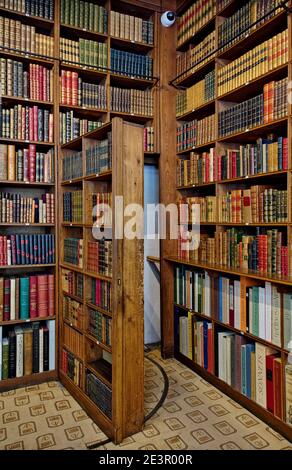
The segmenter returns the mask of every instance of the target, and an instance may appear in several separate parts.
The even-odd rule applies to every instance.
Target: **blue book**
[[[245,352],[246,358],[245,362],[246,368],[246,396],[250,398],[251,398],[251,353],[255,351],[255,345],[253,344],[247,344],[246,347]]]
[[[52,250],[51,263],[55,263],[55,239],[54,235],[50,235],[52,244]]]
[[[208,367],[208,323],[209,322],[205,321],[203,323],[203,328],[204,344],[203,342],[204,348],[204,367],[207,371]]]
[[[34,259],[33,258],[33,250],[34,252],[33,243],[33,235],[30,235],[29,240],[29,248],[30,260],[30,264],[33,264]]]
[[[20,235],[20,248],[21,260],[20,264],[23,265],[27,264],[26,263],[25,254],[25,242],[24,235]]]
[[[283,169],[283,137],[279,137],[278,140],[278,169],[279,171]]]
[[[16,235],[15,237],[16,245],[16,264],[19,265],[21,264],[21,254],[20,239],[20,235]]]
[[[29,278],[27,277],[22,277],[24,278],[20,278],[20,310],[19,315],[20,313],[20,319],[29,319]]]
[[[49,262],[49,236],[47,235],[45,235],[45,263],[48,264]]]
[[[45,238],[48,236],[43,234],[41,236],[41,263],[44,264],[45,264]]]
[[[37,235],[35,233],[33,236],[33,264],[38,264],[38,259],[37,255],[38,243]]]
[[[242,394],[246,395],[246,346],[248,345],[244,345],[242,346],[241,347],[241,392]]]

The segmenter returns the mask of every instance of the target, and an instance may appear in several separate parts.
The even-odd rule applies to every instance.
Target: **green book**
[[[97,5],[94,5],[93,25],[93,31],[96,32],[102,32],[99,29],[99,8],[101,8]]]
[[[69,24],[73,26],[74,26],[75,14],[75,0],[71,0],[70,5],[70,13]]]
[[[91,2],[89,5],[89,24],[88,26],[90,31],[94,31],[94,6]]]
[[[61,3],[61,23],[64,24],[65,20],[65,0],[62,0]]]
[[[2,380],[8,379],[9,361],[9,343],[8,338],[3,338],[2,343]]]
[[[85,62],[85,40],[81,38],[79,40],[79,60],[81,64],[84,64]]]
[[[74,25],[77,27],[81,27],[80,24],[80,4],[79,0],[75,0],[75,4],[74,9],[75,10]]]
[[[88,30],[89,28],[89,4],[90,3],[86,2],[84,4],[84,28]]]
[[[20,278],[20,319],[29,319],[29,278]]]
[[[108,52],[107,45],[105,42],[103,45],[103,52],[104,50],[103,57],[103,66],[104,68],[108,68]]]
[[[79,4],[79,23],[81,28],[84,28],[84,1],[80,1]]]

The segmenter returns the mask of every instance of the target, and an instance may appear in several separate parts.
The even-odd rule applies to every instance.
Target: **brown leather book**
[[[32,344],[33,346],[33,333],[32,328],[28,326],[28,327],[24,328],[24,375],[28,375],[32,374],[32,365],[33,349]]]

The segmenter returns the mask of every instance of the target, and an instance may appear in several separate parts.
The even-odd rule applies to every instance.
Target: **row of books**
[[[202,314],[211,318],[214,306],[212,302],[212,280],[207,271],[201,272],[190,270],[181,265],[176,267],[175,266],[174,295],[174,300],[175,304],[184,307],[197,313]]]
[[[96,279],[91,279],[91,303],[97,307],[101,308],[107,311],[107,312],[111,312],[112,304],[112,300],[111,283],[107,281]]]
[[[288,248],[284,241],[285,239],[285,233],[277,229],[273,229],[269,230],[257,227],[255,236],[245,229],[240,229],[234,228],[214,233],[214,237],[202,234],[200,239],[199,246],[194,243],[194,248],[191,246],[186,234],[182,231],[178,246],[178,254],[181,259],[192,260],[205,264],[216,265],[244,271],[252,271],[261,274],[284,276],[289,276],[289,255]]]
[[[0,0],[0,7],[6,8],[18,12],[23,13],[27,16],[35,16],[53,21],[54,17],[54,0],[48,0],[44,2],[43,0],[25,1],[27,0]]]
[[[43,224],[55,224],[55,200],[53,192],[44,194],[40,197],[24,197],[20,194],[0,192],[0,223],[9,223],[34,224],[38,223]]]
[[[54,135],[54,118],[53,113],[46,109],[39,108],[38,106],[29,107],[29,106],[17,105],[11,108],[2,108],[2,113],[0,113],[0,136],[4,138],[44,142],[53,143]]]
[[[30,144],[27,148],[16,150],[15,145],[10,145],[0,144],[0,179],[3,181],[8,181],[41,182],[52,183],[54,180],[54,150],[52,149],[46,153],[36,152],[36,147],[34,144]]]
[[[75,384],[76,385],[81,388],[82,387],[83,379],[83,367],[82,362],[78,359],[71,353],[63,348],[62,353],[61,364],[61,368],[64,374],[66,374]]]
[[[60,128],[60,143],[64,144],[87,133],[92,131],[103,124],[99,121],[93,121],[86,119],[84,119],[74,116],[74,110],[66,112],[59,112]]]
[[[39,55],[44,55],[48,57],[54,57],[54,38],[47,35],[37,33],[35,27],[24,24],[18,21],[0,16],[0,48],[7,50],[12,49],[13,51],[20,52],[31,53]]]
[[[23,377],[36,373],[40,373],[55,369],[55,321],[51,320],[46,322],[36,322],[27,325],[14,327],[13,329],[5,330],[4,327],[0,327],[0,380]]]
[[[65,269],[62,269],[61,274],[61,283],[63,291],[68,294],[77,296],[78,298],[83,299],[84,288],[83,275],[79,273]]]
[[[95,223],[98,225],[112,226],[112,214],[111,210],[112,206],[112,193],[90,193],[88,200],[89,204],[88,211],[88,218],[87,216],[88,221]]]
[[[237,88],[268,73],[274,69],[288,63],[288,28],[286,30],[268,40],[226,65],[219,69],[218,76],[218,97]]]
[[[87,146],[86,151],[86,175],[99,174],[108,171],[112,169],[112,136],[111,132],[107,132],[107,138],[100,141],[96,141],[94,144]]]
[[[153,116],[154,109],[153,108],[154,104],[153,95],[151,90],[140,90],[119,88],[115,87],[110,87],[110,107],[111,111],[122,112],[132,114],[145,115],[150,117]]]
[[[107,109],[106,90],[105,85],[98,84],[94,84],[83,82],[82,78],[79,77],[77,72],[74,72],[62,70],[61,75],[61,104],[66,105],[87,107],[101,109]]]
[[[75,327],[81,329],[83,325],[83,305],[79,302],[65,295],[63,297],[63,317],[70,325]]]
[[[60,57],[62,61],[67,62],[95,67],[100,68],[106,70],[108,66],[108,55],[107,44],[81,38],[77,41],[60,37]]]
[[[216,0],[198,0],[178,19],[177,34],[177,46],[180,46],[194,35],[198,31],[210,20],[213,18],[216,13]]]
[[[111,36],[118,38],[141,43],[152,45],[154,42],[154,25],[152,20],[145,20],[141,18],[131,15],[129,15],[113,11],[110,11],[110,32]]]
[[[112,390],[101,380],[92,373],[88,372],[86,376],[85,391],[88,396],[105,415],[111,420],[112,418]]]
[[[69,326],[65,323],[64,322],[63,335],[63,339],[64,347],[75,354],[80,358],[82,359],[84,356],[84,348],[83,335],[78,332],[74,329]]]
[[[205,76],[205,78],[197,83],[191,87],[184,90],[179,91],[177,95],[177,104],[176,109],[177,117],[181,115],[196,109],[208,102],[215,99],[215,70]]]
[[[54,274],[40,274],[21,277],[0,278],[0,322],[5,321],[24,320],[42,317],[55,316],[55,279]]]
[[[176,73],[180,79],[184,78],[193,73],[199,68],[211,60],[215,57],[216,45],[216,41],[215,30],[207,36],[197,45],[193,45],[185,52],[177,54],[176,61]]]
[[[51,234],[35,234],[31,235],[27,234],[16,234],[14,235],[6,235],[0,236],[0,266],[28,265],[47,264],[51,264],[55,263],[55,236]]]
[[[72,192],[68,191],[64,192],[63,197],[63,222],[83,223],[83,190],[77,190]]]
[[[0,73],[1,81],[0,88],[2,96],[19,97],[27,99],[46,101],[53,101],[53,70],[37,64],[30,63],[27,70],[24,63],[10,59],[0,58]]]
[[[96,310],[88,309],[88,329],[89,333],[97,339],[101,343],[109,347],[111,347],[112,336],[111,331],[111,318],[103,314]]]
[[[255,343],[247,342],[246,339],[234,333],[226,332],[219,332],[217,352],[218,356],[218,377],[223,381],[263,407],[272,413],[280,419],[284,419],[283,407],[284,395],[282,376],[282,360],[279,354],[272,349],[265,346],[257,342]]]
[[[75,265],[82,269],[83,266],[83,239],[75,238],[64,238],[64,262],[67,263]]]
[[[287,191],[275,189],[264,185],[253,186],[249,189],[243,189],[233,190],[221,195],[215,196],[181,198],[178,203],[189,208],[185,211],[185,215],[181,210],[181,223],[188,223],[197,224],[205,222],[245,224],[266,223],[285,223],[288,219],[288,204]],[[196,207],[199,209],[197,216]]]
[[[92,273],[99,274],[110,277],[112,276],[112,240],[103,240],[95,242],[88,241],[87,246],[87,270]]]
[[[238,132],[248,129],[286,117],[288,112],[288,101],[287,97],[288,89],[288,80],[286,77],[285,79],[265,85],[264,89],[264,93],[238,104],[232,106],[224,111],[218,112],[218,132],[220,138]]]
[[[89,2],[83,2],[76,0],[61,0],[61,24],[73,26],[90,31],[101,33],[107,33],[108,17],[108,13],[106,9],[102,6]]]
[[[179,152],[194,148],[201,145],[206,144],[216,139],[216,116],[212,115],[200,120],[196,120],[189,122],[177,127],[177,152]]]
[[[252,334],[280,347],[282,344],[281,338],[282,332],[282,315],[283,317],[283,336],[284,340],[283,347],[287,350],[292,351],[292,320],[291,307],[292,297],[291,293],[280,293],[277,288],[269,283],[265,283],[264,287],[255,286],[247,288],[247,319],[248,331]]]
[[[110,49],[110,67],[112,72],[115,73],[130,76],[134,76],[140,78],[144,78],[151,79],[153,76],[153,59],[149,56],[144,54],[140,54],[114,49]]]
[[[62,175],[63,181],[69,181],[83,176],[83,170],[82,151],[74,151],[69,153],[64,154],[62,161]]]
[[[148,127],[148,126],[144,128],[144,151],[147,152],[154,152],[155,147],[154,142],[154,127]]]
[[[288,169],[288,139],[285,137],[279,137],[271,135],[266,139],[258,139],[256,144],[247,144],[238,146],[238,148],[226,149],[224,153],[216,154],[215,148],[211,148],[209,152],[203,152],[202,154],[190,153],[190,158],[186,160],[182,159],[178,159],[177,164],[177,181],[178,187],[193,185],[245,177],[272,172],[280,171]]]
[[[239,9],[231,16],[229,18],[225,18],[223,22],[219,25],[218,44],[220,49],[224,50],[243,38],[248,34],[252,33],[254,29],[255,29],[267,21],[275,15],[279,13],[280,8],[276,9],[277,6],[280,6],[281,0],[259,0],[257,1],[251,0]]]

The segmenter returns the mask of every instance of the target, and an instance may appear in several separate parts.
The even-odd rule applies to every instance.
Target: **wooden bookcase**
[[[194,119],[200,119],[215,113],[217,119],[218,115],[229,103],[241,102],[262,92],[264,84],[287,77],[291,80],[291,42],[289,38],[289,59],[287,63],[262,76],[247,83],[231,92],[218,97],[218,73],[220,68],[271,37],[271,31],[282,31],[288,27],[288,37],[291,38],[291,17],[284,9],[223,51],[218,49],[218,31],[223,19],[231,16],[239,7],[238,2],[230,1],[188,41],[180,46],[179,53],[188,49],[191,44],[199,44],[211,31],[215,31],[216,37],[215,56],[189,74],[176,77],[175,65],[170,66],[164,75],[172,76],[169,81],[173,88],[167,90],[161,100],[168,108],[169,113],[173,112],[175,105],[173,90],[188,88],[198,82],[211,70],[216,70],[215,99],[177,118],[173,114],[173,119],[170,123],[161,122],[162,132],[171,135],[176,133],[176,126]],[[199,272],[207,272],[212,280],[220,275],[230,277],[240,281],[242,299],[240,307],[246,310],[245,295],[246,289],[250,286],[263,284],[267,281],[277,286],[284,292],[292,292],[291,265],[291,250],[289,254],[290,268],[290,276],[285,276],[260,274],[250,271],[227,268],[219,265],[180,260],[177,254],[177,243],[172,240],[164,240],[162,244],[161,275],[162,297],[162,328],[163,332],[162,353],[164,357],[175,357],[225,393],[251,411],[289,439],[292,440],[292,429],[286,422],[277,418],[269,411],[218,378],[217,367],[211,373],[180,352],[175,324],[179,316],[186,316],[189,310],[175,304],[174,290],[175,268],[181,266]],[[276,121],[220,138],[217,132],[215,140],[176,154],[174,139],[171,140],[173,148],[169,148],[166,157],[162,141],[161,161],[165,163],[165,168],[175,168],[177,158],[188,158],[191,152],[200,154],[214,147],[216,155],[237,143],[243,144],[256,141],[260,137],[264,137],[271,132],[288,137],[289,158],[287,170],[247,177],[181,187],[177,187],[176,171],[168,172],[167,181],[161,180],[162,203],[178,202],[181,197],[209,196],[219,196],[233,189],[246,188],[259,184],[268,184],[274,187],[283,186],[288,192],[288,220],[284,223],[248,224],[251,231],[258,227],[278,228],[287,233],[287,245],[291,246],[291,161],[291,104],[288,105],[288,116]],[[284,348],[283,331],[283,309],[281,309],[281,320],[282,336],[280,345],[276,346],[249,333],[247,328],[237,329],[217,320],[213,311],[211,317],[191,311],[194,320],[201,321],[206,320],[212,324],[213,340],[212,346],[213,354],[217,357],[217,333],[223,331],[236,333],[249,341],[257,342],[270,348],[278,354],[282,361],[283,390],[285,390],[284,370],[289,351]],[[212,234],[231,227],[243,227],[247,224],[217,223],[201,223],[201,233]],[[177,10],[179,15],[185,12],[194,1],[177,1]],[[170,54],[175,55],[175,39],[170,40]],[[282,396],[284,407],[286,397]]]
[[[60,208],[59,216],[61,221],[63,214],[62,199],[64,191],[80,188],[83,194],[83,218],[80,224],[60,224],[60,281],[64,268],[82,275],[83,284],[83,298],[77,297],[64,292],[61,284],[59,292],[60,312],[63,312],[64,297],[67,296],[80,303],[81,311],[78,327],[69,322],[60,314],[60,377],[62,382],[107,435],[117,442],[128,436],[141,430],[144,418],[144,369],[143,324],[144,313],[143,306],[143,240],[115,239],[116,225],[124,216],[117,210],[118,220],[114,218],[116,197],[123,197],[124,208],[129,204],[143,204],[143,126],[126,122],[119,118],[114,118],[111,124],[106,124],[98,129],[62,147],[59,164],[61,173],[62,158],[70,151],[82,151],[83,161],[83,176],[74,182],[62,181],[59,186]],[[94,192],[112,192],[113,221],[112,226],[113,235],[112,246],[112,276],[106,276],[88,271],[88,257],[87,242],[94,241],[90,205],[90,196]],[[112,136],[112,170],[93,175],[86,175],[86,148],[97,141],[105,138],[110,131]],[[106,386],[112,397],[112,417],[105,413],[91,400],[86,392],[86,374],[92,374]],[[63,262],[63,239],[69,236],[77,236],[83,238],[83,267],[79,267]],[[92,309],[111,321],[111,346],[103,340],[99,341],[89,330],[89,313]],[[100,308],[93,304],[92,295],[92,280],[104,281],[110,284],[111,294],[111,308]],[[62,354],[63,348],[71,353],[81,361],[81,380],[77,386],[62,370]],[[70,329],[72,333],[78,336],[81,348],[78,355],[74,349],[74,344],[69,347],[64,336],[64,329]],[[112,365],[104,368],[105,362],[102,358],[104,352],[111,355]]]

